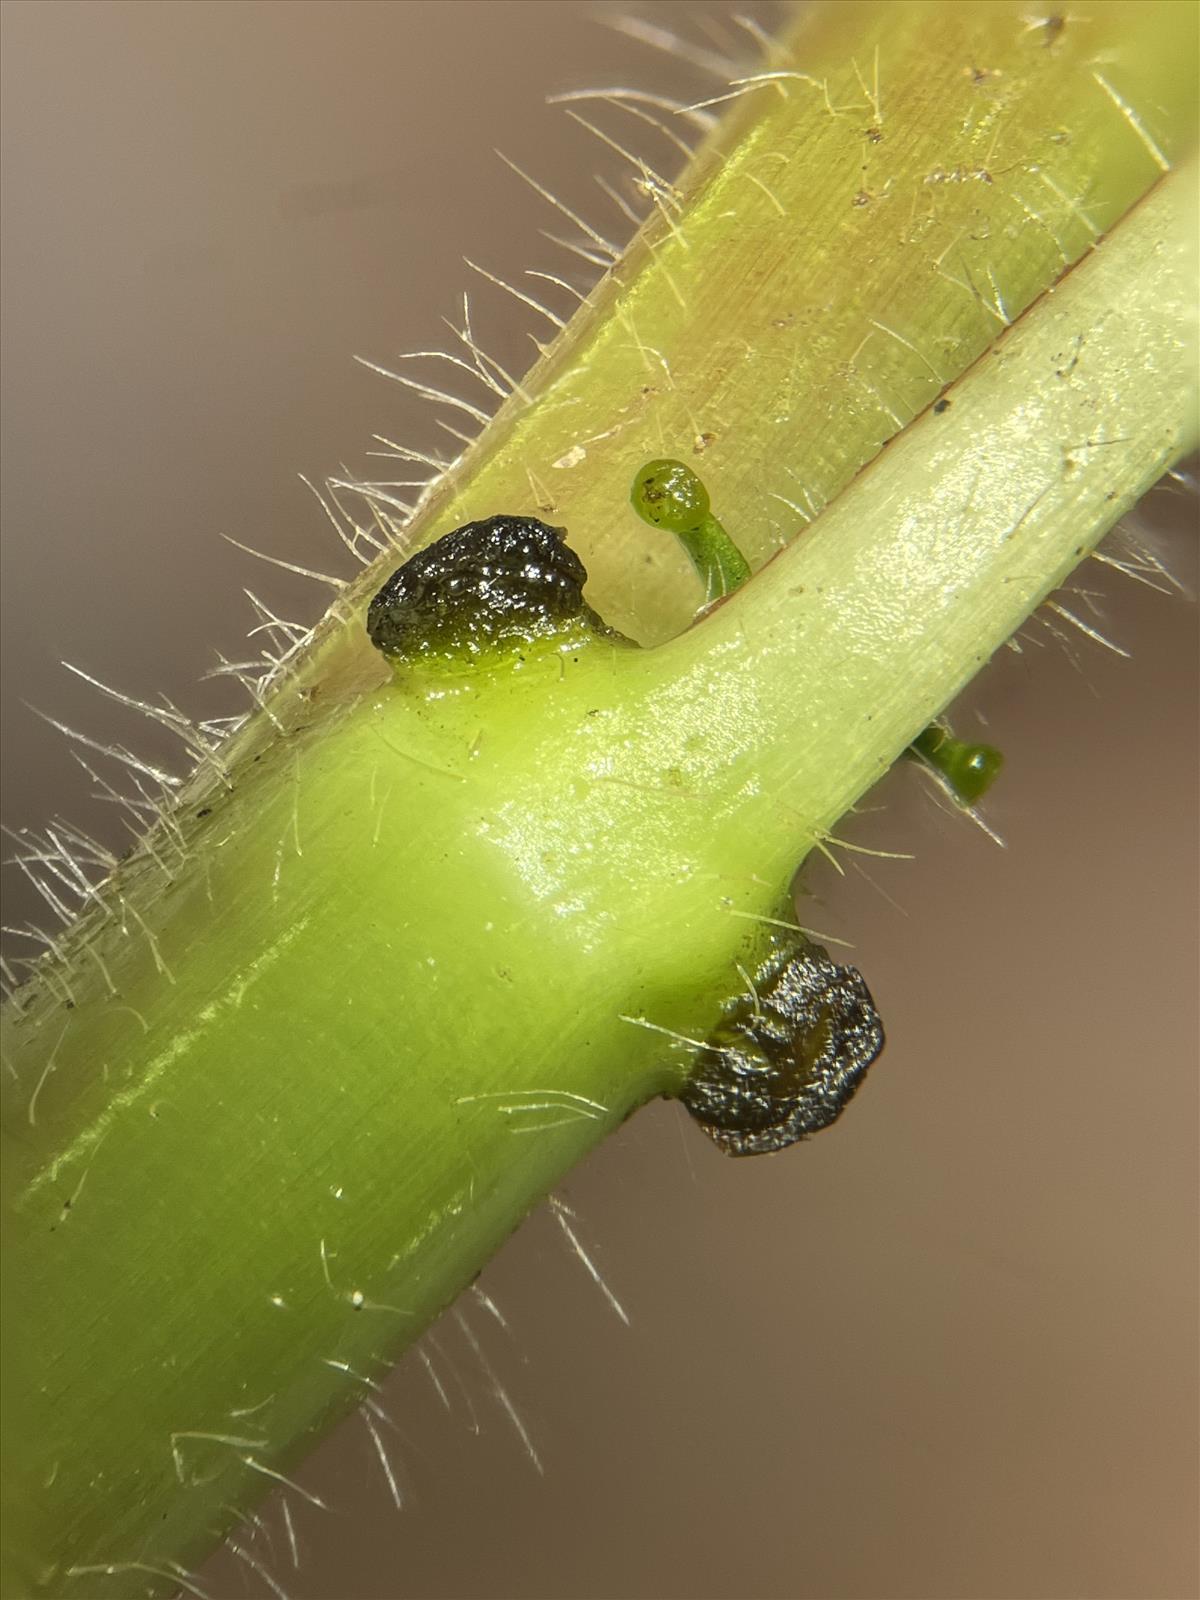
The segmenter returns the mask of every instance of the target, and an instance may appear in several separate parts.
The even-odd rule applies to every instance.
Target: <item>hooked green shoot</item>
[[[630,500],[637,514],[649,525],[675,533],[705,586],[705,605],[727,597],[751,577],[750,566],[719,520],[711,513],[709,494],[699,476],[681,461],[667,458],[650,461],[635,475]]]
[[[973,806],[988,792],[1003,767],[1003,753],[992,745],[971,743],[958,739],[944,723],[937,722],[929,725],[911,744],[908,753],[925,762],[942,776],[959,802],[965,806]]]

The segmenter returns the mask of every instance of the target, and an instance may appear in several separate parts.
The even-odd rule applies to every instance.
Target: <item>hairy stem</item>
[[[362,625],[380,569],[341,597],[304,660],[273,685],[266,712],[197,771],[143,849],[92,894],[94,905],[10,1008],[6,1122],[12,1393],[6,1424],[7,1594],[167,1592],[243,1506],[272,1484],[451,1298],[558,1175],[638,1104],[683,1084],[689,1056],[662,1033],[702,1039],[781,912],[794,867],[1146,487],[1195,440],[1192,171],[1164,175],[1192,141],[1192,92],[1172,6],[1094,5],[1089,23],[1032,24],[1004,6],[814,6],[782,44],[779,76],[748,86],[678,192],[655,188],[660,213],[426,507],[415,540],[505,510],[565,521],[593,576],[587,596],[609,623],[656,648],[605,641],[458,673],[388,672]],[[693,451],[758,575],[691,629],[697,596],[683,556],[642,530],[626,499],[639,463]]]

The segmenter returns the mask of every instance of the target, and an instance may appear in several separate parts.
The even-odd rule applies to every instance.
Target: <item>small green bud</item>
[[[1002,752],[994,747],[980,744],[963,746],[955,764],[952,782],[958,796],[968,805],[973,804],[987,792],[1002,768],[1004,759]]]
[[[647,463],[636,475],[631,492],[631,503],[643,520],[678,535],[697,530],[710,511],[710,500],[706,488],[695,472],[679,460],[659,459]]]
[[[988,792],[1003,766],[1004,758],[1000,749],[984,744],[970,744],[958,739],[943,725],[931,724],[913,742],[910,749],[943,777],[959,801],[966,806],[972,806]]]

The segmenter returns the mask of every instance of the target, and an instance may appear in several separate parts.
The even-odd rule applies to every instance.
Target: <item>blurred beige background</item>
[[[894,773],[852,836],[917,858],[811,875],[812,923],[851,938],[888,1024],[890,1046],[853,1110],[831,1134],[774,1159],[728,1162],[667,1105],[642,1113],[565,1186],[580,1231],[632,1319],[619,1323],[544,1212],[534,1216],[482,1279],[509,1329],[470,1299],[463,1310],[546,1465],[537,1475],[452,1318],[436,1334],[450,1412],[413,1359],[387,1383],[385,1436],[406,1504],[395,1511],[367,1429],[355,1418],[313,1460],[303,1482],[336,1508],[326,1516],[292,1498],[303,1559],[292,1568],[277,1503],[241,1541],[292,1600],[440,1597],[1188,1597],[1196,1594],[1196,609],[1106,575],[1094,562],[1078,582],[1103,596],[1109,630],[1133,660],[1031,628],[1023,655],[1002,653],[957,716],[967,729],[981,717],[1010,760],[988,812],[1008,849],[938,810],[913,769]],[[541,98],[546,91],[620,81],[700,96],[715,80],[612,31],[615,8],[561,3],[7,3],[4,24],[4,820],[17,827],[62,811],[119,843],[119,822],[24,699],[91,733],[166,755],[149,729],[100,701],[56,666],[63,656],[137,696],[160,691],[211,716],[236,704],[195,681],[218,647],[235,656],[250,618],[243,583],[291,614],[315,616],[319,595],[220,543],[222,531],[301,563],[335,564],[334,540],[296,475],[365,467],[373,431],[431,444],[429,419],[349,359],[441,344],[471,257],[510,279],[531,264],[575,279],[578,266],[538,234],[555,219],[491,154],[497,144],[570,201],[620,224],[591,175],[619,170]],[[536,321],[483,284],[471,284],[477,331],[504,364],[520,368]],[[728,6],[641,7],[703,52],[747,47]],[[1195,585],[1194,501],[1160,506],[1171,567]],[[224,1554],[200,1578],[213,1598],[271,1593],[264,1577]],[[8,874],[7,922],[37,914]]]

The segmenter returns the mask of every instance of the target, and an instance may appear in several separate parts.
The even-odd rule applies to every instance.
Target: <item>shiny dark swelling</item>
[[[679,1098],[716,1144],[728,1154],[740,1156],[778,1151],[828,1126],[839,1117],[884,1045],[884,1031],[869,991],[857,968],[835,964],[821,945],[802,939],[773,953],[754,975],[752,987],[732,1001],[708,1039]]]
[[[417,552],[390,577],[370,602],[366,628],[373,644],[393,661],[412,661],[435,656],[475,660],[516,644],[575,630],[610,633],[582,598],[587,572],[579,557],[564,541],[565,531],[529,517],[499,515],[464,525]]]

